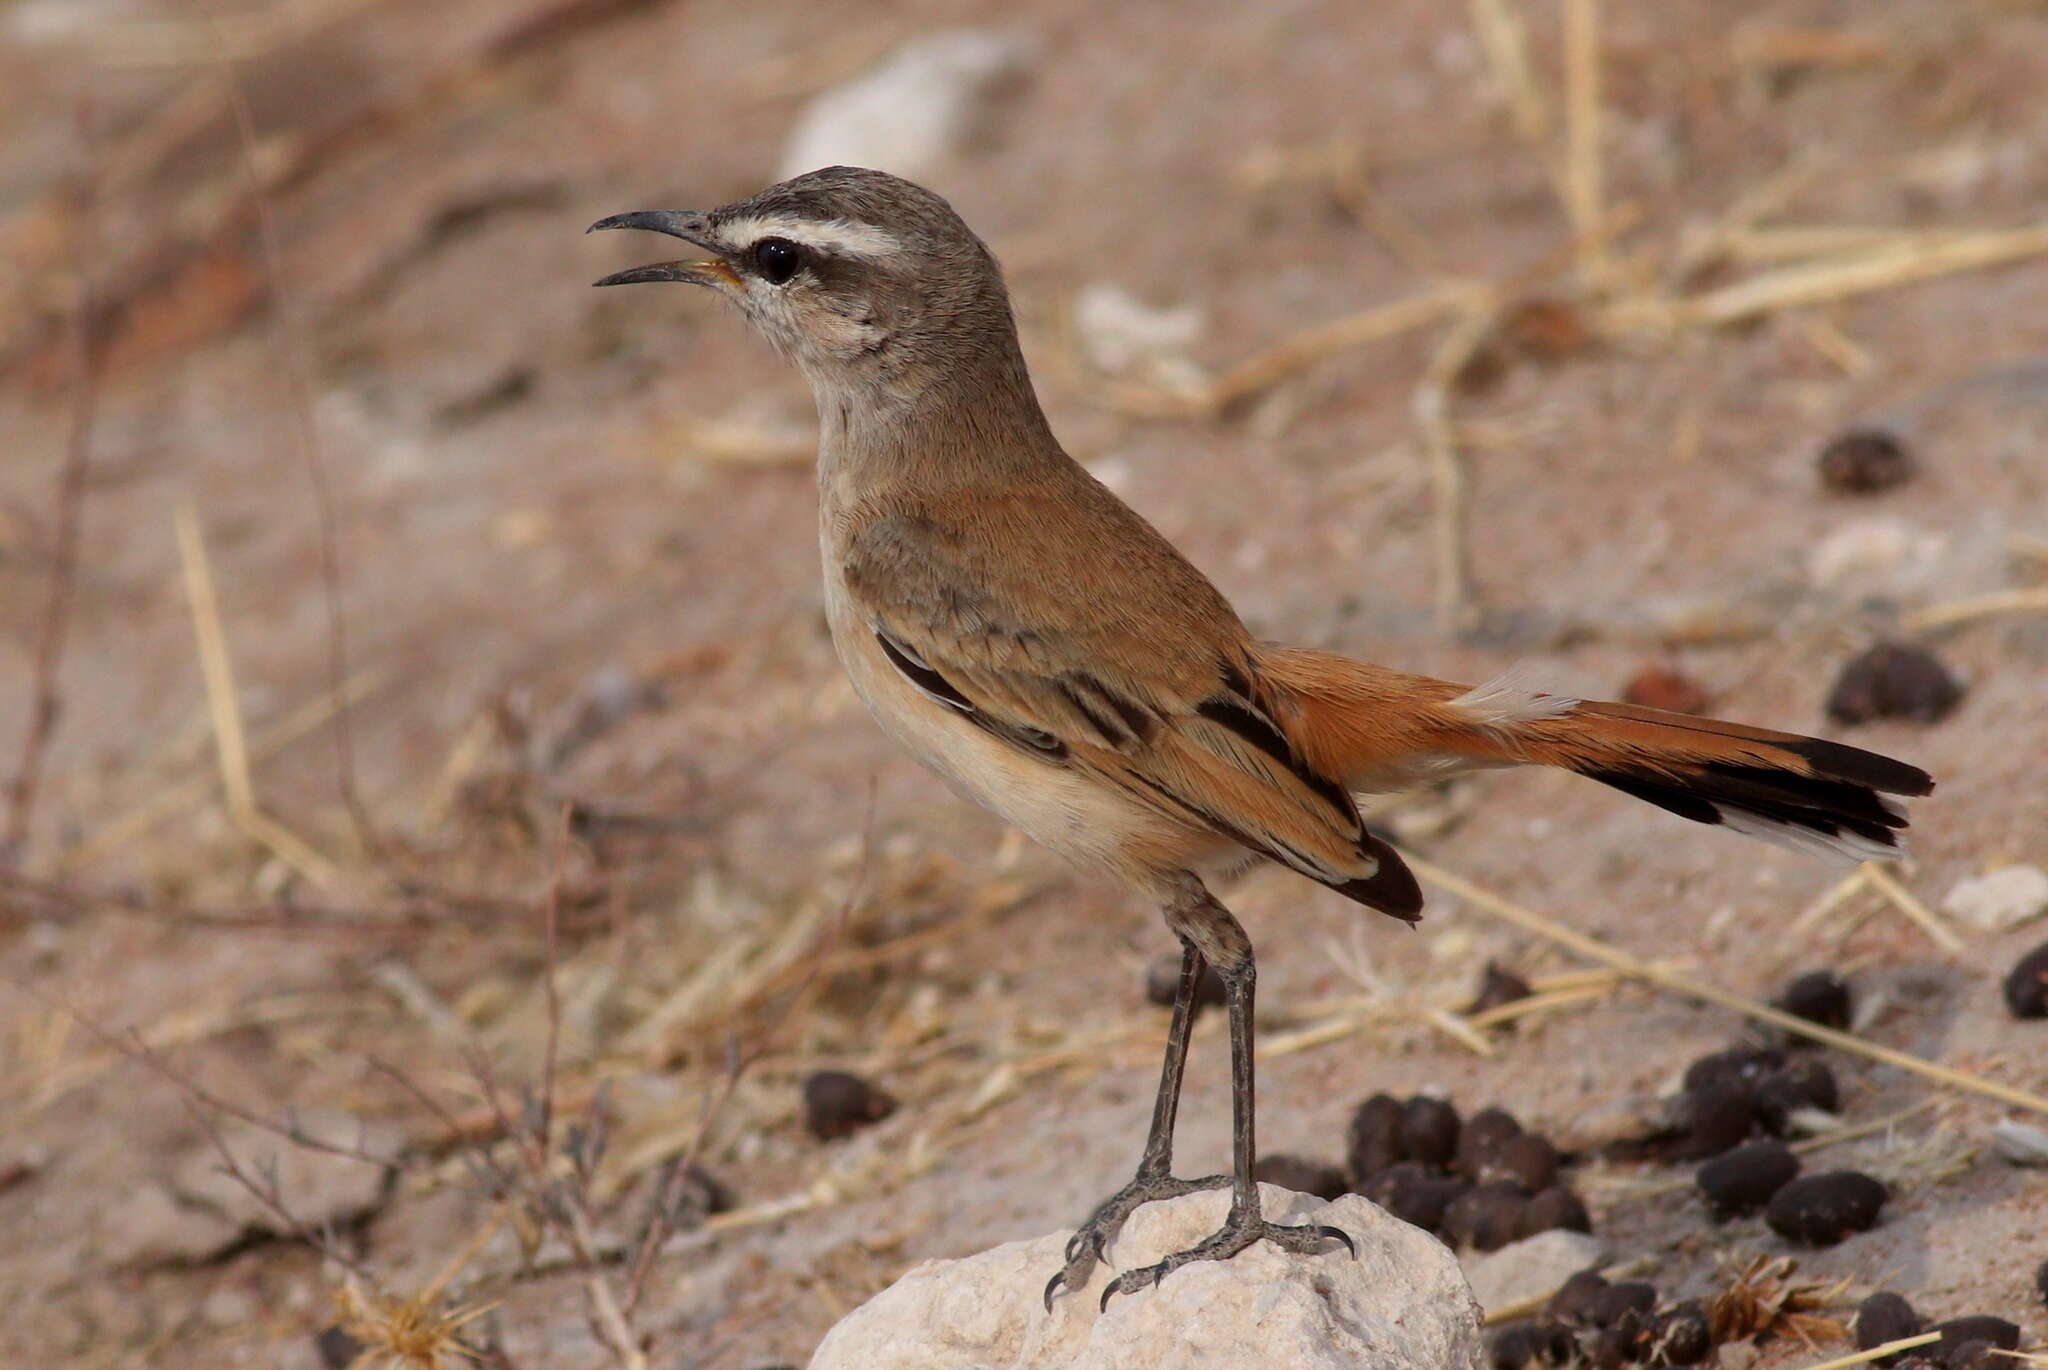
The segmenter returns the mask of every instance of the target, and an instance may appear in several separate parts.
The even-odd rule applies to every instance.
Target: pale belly
[[[826,613],[837,652],[855,690],[883,729],[960,794],[985,808],[1075,864],[1113,874],[1140,886],[1151,886],[1161,876],[1193,866],[1206,867],[1243,849],[1213,837],[1171,822],[1084,773],[1026,755],[922,694],[885,658],[870,625],[849,598],[828,557],[825,578]]]

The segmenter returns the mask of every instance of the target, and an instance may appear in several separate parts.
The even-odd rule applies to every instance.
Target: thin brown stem
[[[92,275],[97,240],[94,231],[98,193],[95,173],[82,177],[76,239],[76,290],[72,322],[72,410],[65,457],[58,477],[55,526],[49,581],[34,648],[30,710],[17,769],[8,786],[6,824],[0,836],[0,864],[18,863],[25,853],[45,758],[61,712],[58,677],[66,640],[75,585],[78,546],[96,408],[99,360],[95,319],[97,307]],[[81,104],[78,120],[83,142],[91,146],[91,105]]]
[[[222,58],[228,100],[238,134],[279,343],[279,362],[286,384],[295,437],[316,509],[318,558],[327,630],[328,691],[332,704],[332,733],[338,792],[361,845],[380,860],[385,851],[360,795],[354,756],[351,703],[345,694],[349,657],[346,623],[342,608],[342,576],[337,525],[324,457],[312,408],[306,337],[285,281],[281,241],[258,156],[258,137],[253,112],[231,59]]]

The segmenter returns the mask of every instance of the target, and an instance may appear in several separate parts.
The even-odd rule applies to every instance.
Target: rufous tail
[[[1533,691],[1503,680],[1473,688],[1391,670],[1308,649],[1266,647],[1258,658],[1261,682],[1274,693],[1296,746],[1311,765],[1360,792],[1383,792],[1469,769],[1526,764],[1560,766],[1686,818],[1810,853],[1864,860],[1897,855],[1907,819],[1903,806],[1888,797],[1930,794],[1934,781],[1917,767],[1868,751],[1820,739],[1619,703],[1591,702]]]

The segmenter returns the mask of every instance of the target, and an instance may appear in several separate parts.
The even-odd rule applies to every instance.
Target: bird
[[[1062,449],[1034,392],[998,260],[942,196],[884,171],[834,166],[797,176],[712,211],[642,210],[608,216],[586,230],[645,230],[683,240],[691,256],[611,273],[594,284],[685,283],[708,288],[729,302],[808,381],[819,416],[817,479],[825,610],[836,651],[854,688],[883,729],[957,791],[1084,870],[1109,876],[1157,906],[1183,953],[1148,1135],[1133,1179],[1097,1206],[1075,1232],[1042,1296],[1082,1287],[1130,1212],[1150,1201],[1227,1186],[1232,1200],[1222,1227],[1203,1241],[1107,1281],[1100,1302],[1150,1287],[1189,1263],[1227,1259],[1261,1240],[1301,1254],[1353,1245],[1338,1227],[1268,1221],[1255,1183],[1254,952],[1250,937],[1210,887],[1254,865],[1277,864],[1398,921],[1419,919],[1423,892],[1396,848],[1362,821],[1357,800],[1475,770],[1524,765],[1558,766],[1690,820],[1811,853],[1858,860],[1896,856],[1908,817],[1895,796],[1926,796],[1934,783],[1923,769],[1853,746],[1731,722],[1534,690],[1513,674],[1468,686],[1254,636],[1219,590],[1157,530]],[[1184,1180],[1172,1174],[1172,1142],[1198,982],[1208,967],[1221,979],[1227,1005],[1233,1112],[1231,1172]]]

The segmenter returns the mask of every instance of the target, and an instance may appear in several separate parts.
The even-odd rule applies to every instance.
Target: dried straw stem
[[[1913,1073],[1951,1088],[1988,1097],[2031,1112],[2048,1114],[2048,1098],[2003,1083],[1969,1074],[1832,1029],[1689,976],[1648,963],[1513,902],[1410,853],[1405,857],[1420,878],[1493,916],[1633,977],[1682,995],[1725,1008],[1792,1033]]]

